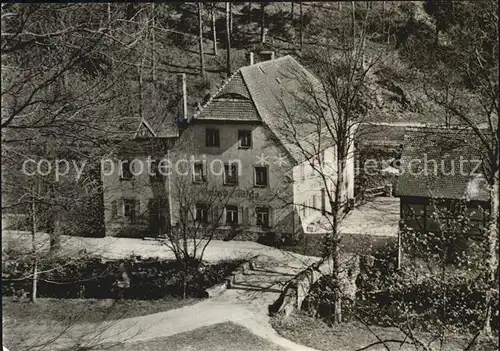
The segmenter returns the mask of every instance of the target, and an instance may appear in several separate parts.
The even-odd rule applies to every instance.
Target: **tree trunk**
[[[203,78],[205,75],[205,65],[204,61],[203,42],[203,20],[202,15],[203,3],[199,2],[197,3],[198,7],[198,17],[199,37],[199,44],[200,64],[200,74]]]
[[[231,73],[231,51],[230,53],[231,48],[230,29],[230,22],[229,24],[230,18],[229,20],[230,14],[230,9],[229,2],[226,2],[226,71],[227,77],[230,77]]]
[[[186,299],[187,297],[187,284],[188,268],[189,270],[188,265],[186,260],[186,256],[184,259],[184,269],[183,286],[183,299]]]
[[[111,3],[108,3],[107,6],[107,11],[108,23],[107,25],[109,31],[111,28]]]
[[[248,23],[250,24],[252,21],[252,2],[248,2]]]
[[[341,213],[343,209],[344,185],[344,173],[346,162],[344,149],[341,145],[337,145],[337,179],[335,183],[335,189],[334,200],[331,204],[332,216],[333,221],[332,232],[327,238],[327,242],[325,243],[326,249],[324,255],[325,259],[331,259],[332,263],[332,276],[337,286],[334,301],[334,322],[338,324],[342,322],[342,297],[340,268],[340,234],[339,230]]]
[[[36,234],[37,228],[36,205],[35,188],[33,185],[32,192],[33,190],[31,207],[32,221],[31,229],[32,233],[32,243],[33,265],[33,269],[31,298],[31,302],[36,303],[37,297],[37,265]]]
[[[261,28],[260,39],[261,43],[264,43],[265,41],[265,6],[264,2],[261,2]]]
[[[355,16],[355,1],[351,1],[352,11],[352,30],[353,46],[355,46],[356,36],[356,30],[355,25],[356,27]]]
[[[291,11],[290,18],[293,22],[294,16],[294,3],[292,0],[291,5]]]
[[[60,250],[61,246],[60,229],[60,221],[56,214],[53,213],[52,209],[49,209],[45,216],[49,216],[47,223],[48,222],[50,230],[49,231],[49,250],[51,254],[56,252]],[[55,196],[55,192],[56,193],[54,184],[51,184],[48,186],[49,190],[49,196],[51,197]],[[39,183],[39,187],[38,194],[42,193],[41,192],[41,188]]]
[[[151,49],[152,61],[152,77],[153,81],[156,81],[156,67],[155,50],[155,46],[156,42],[155,37],[155,4],[151,3],[152,29],[151,36],[152,34],[152,45]]]
[[[32,286],[31,301],[32,303],[36,303],[37,301],[37,273],[37,266],[38,262],[37,261],[36,255],[35,254],[33,261],[33,269]]]
[[[212,20],[212,24],[213,44],[213,48],[214,54],[216,57],[218,53],[217,50],[217,43],[216,24],[216,4],[214,1],[212,4],[211,18]]]
[[[233,13],[232,2],[229,2],[230,11],[229,14],[229,21],[230,35],[232,35],[233,25]]]
[[[487,296],[487,312],[483,332],[487,335],[492,335],[491,324],[492,311],[494,302],[493,301],[494,297],[493,292],[497,286],[496,272],[498,268],[498,262],[497,251],[499,228],[499,218],[500,204],[499,206],[500,198],[500,172],[498,169],[498,160],[494,160],[497,167],[490,189],[490,221],[488,222],[487,235],[488,244],[487,253],[488,278],[490,287]]]
[[[304,37],[303,22],[303,10],[302,1],[299,2],[300,21],[300,50],[302,53],[303,49],[303,41]]]

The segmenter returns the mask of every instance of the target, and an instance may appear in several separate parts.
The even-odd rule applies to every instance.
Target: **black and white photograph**
[[[2,351],[493,351],[499,348],[500,125],[499,56],[499,3],[495,0],[429,0],[421,1],[287,1],[41,2],[2,1],[1,6],[1,121]]]

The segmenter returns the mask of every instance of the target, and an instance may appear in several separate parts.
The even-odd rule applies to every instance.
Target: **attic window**
[[[265,71],[264,70],[260,65],[259,68],[264,75],[265,73]]]
[[[280,78],[276,78],[276,80],[280,85],[281,83],[281,82]]]

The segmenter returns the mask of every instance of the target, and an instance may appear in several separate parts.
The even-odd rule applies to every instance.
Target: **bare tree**
[[[459,24],[452,25],[447,32],[455,47],[455,53],[451,62],[444,62],[432,76],[444,88],[440,91],[426,87],[427,95],[444,109],[448,115],[467,127],[476,135],[479,145],[471,145],[481,150],[484,172],[489,188],[489,192],[491,215],[489,219],[487,232],[488,244],[488,252],[487,259],[489,276],[488,280],[491,287],[490,302],[492,302],[494,291],[498,289],[496,274],[498,267],[498,244],[500,201],[500,173],[500,114],[498,88],[498,59],[499,46],[498,27],[498,4],[492,1],[474,4]],[[490,323],[485,323],[485,334],[491,334]],[[462,83],[466,78],[469,91],[465,91]],[[478,21],[484,21],[485,26],[477,26]]]
[[[226,73],[227,77],[231,77],[231,41],[230,20],[230,6],[229,2],[226,2],[226,33]]]
[[[347,195],[347,181],[346,174],[353,155],[353,147],[358,131],[358,125],[363,122],[373,102],[373,98],[370,87],[373,68],[382,56],[381,51],[372,55],[367,65],[362,65],[366,49],[361,41],[365,34],[363,25],[358,38],[353,39],[349,30],[339,32],[344,33],[336,42],[332,41],[318,49],[311,49],[310,54],[311,59],[310,64],[318,79],[311,79],[311,76],[292,71],[286,74],[286,79],[296,80],[300,90],[297,92],[289,91],[290,97],[277,97],[281,104],[281,117],[284,122],[280,130],[287,138],[287,142],[295,147],[308,166],[314,170],[329,205],[327,209],[312,205],[306,205],[324,215],[324,227],[329,229],[324,239],[323,258],[333,261],[332,267],[333,285],[338,283],[342,269],[340,259],[341,224],[349,210],[351,204]],[[335,322],[342,322],[342,294],[338,285],[331,288],[336,291],[335,312]],[[325,150],[333,150],[333,155],[326,159]],[[287,103],[287,99],[292,99],[294,104]],[[349,27],[349,23],[342,24]]]
[[[300,28],[300,49],[302,52],[303,48],[304,34],[303,13],[303,10],[302,1],[300,1],[299,4],[299,10],[300,16],[299,14]]]
[[[213,38],[213,47],[214,55],[217,56],[217,42],[216,23],[216,9],[217,11],[216,3],[212,1],[211,10],[212,32]]]
[[[374,285],[377,292],[365,289],[364,293],[372,303],[372,307],[367,311],[360,310],[360,314],[367,316],[374,314],[385,315],[386,307],[376,304],[376,297],[380,292],[389,291],[397,297],[390,303],[396,312],[383,317],[387,319],[405,335],[405,342],[413,344],[416,349],[430,351],[446,350],[451,348],[465,350],[497,348],[499,343],[490,337],[480,338],[485,323],[490,323],[488,300],[489,289],[483,278],[485,269],[489,265],[483,260],[487,252],[486,242],[480,233],[484,231],[482,218],[489,213],[488,209],[463,200],[453,200],[430,197],[422,213],[408,204],[404,205],[405,216],[403,220],[402,234],[402,242],[405,258],[402,268],[396,272],[392,270]],[[371,345],[382,344],[386,340],[381,340]]]
[[[204,60],[203,39],[203,18],[202,14],[203,8],[203,3],[199,2],[197,3],[198,17],[198,22],[199,40],[199,44],[200,66],[200,74],[203,78],[205,75],[205,64]]]
[[[216,234],[224,233],[227,237],[236,233],[237,222],[227,228],[227,223],[223,223],[225,209],[237,186],[228,186],[221,190],[215,186],[210,186],[207,180],[208,175],[206,165],[199,169],[195,168],[194,163],[190,163],[187,168],[180,172],[176,171],[168,174],[169,200],[172,214],[171,219],[171,230],[166,230],[166,239],[160,239],[174,254],[177,261],[182,266],[183,278],[183,296],[187,298],[187,289],[189,281],[193,274],[202,269],[205,250]],[[183,153],[191,149],[192,140],[186,142],[180,141],[184,144]],[[181,155],[181,151],[177,151],[172,154],[173,159],[183,158],[185,154]],[[220,229],[222,225],[226,229]],[[234,171],[230,168],[229,172]]]
[[[264,43],[265,41],[265,3],[263,2],[261,2],[260,7],[261,7],[260,11],[261,9],[260,30],[260,39],[261,43]]]

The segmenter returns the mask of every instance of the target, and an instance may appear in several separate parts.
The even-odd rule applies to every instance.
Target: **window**
[[[233,206],[229,205],[225,207],[226,217],[226,224],[237,224],[238,222],[238,210],[237,206]]]
[[[302,214],[305,218],[306,214],[306,203],[303,203],[302,208]]]
[[[228,164],[224,166],[224,184],[227,185],[237,185],[238,183],[238,168],[237,164],[232,164],[230,165]]]
[[[205,132],[206,132],[206,146],[209,147],[219,147],[220,145],[219,131],[217,129],[213,129],[207,128]]]
[[[204,172],[204,168],[202,163],[195,163],[193,169],[193,182],[199,183],[207,181],[206,180]]]
[[[208,222],[208,209],[206,205],[202,204],[196,204],[196,221],[203,224],[207,224]]]
[[[137,212],[136,214],[136,209],[138,206],[138,201],[133,199],[124,199],[124,216],[130,220],[131,222],[135,222],[136,220]]]
[[[239,148],[243,149],[247,148],[251,148],[252,141],[251,138],[251,131],[249,130],[239,130],[238,132],[238,136]]]
[[[268,171],[267,167],[255,167],[255,186],[260,187],[264,187],[268,186]]]
[[[162,175],[159,168],[157,160],[152,160],[151,163],[150,174],[150,178],[151,176],[152,180],[158,181],[162,180]]]
[[[269,228],[269,208],[263,207],[257,207],[256,210],[257,221],[257,225],[262,227],[265,228]]]
[[[132,179],[131,165],[129,161],[122,161],[121,164],[121,173],[120,175],[122,180],[128,180]]]

